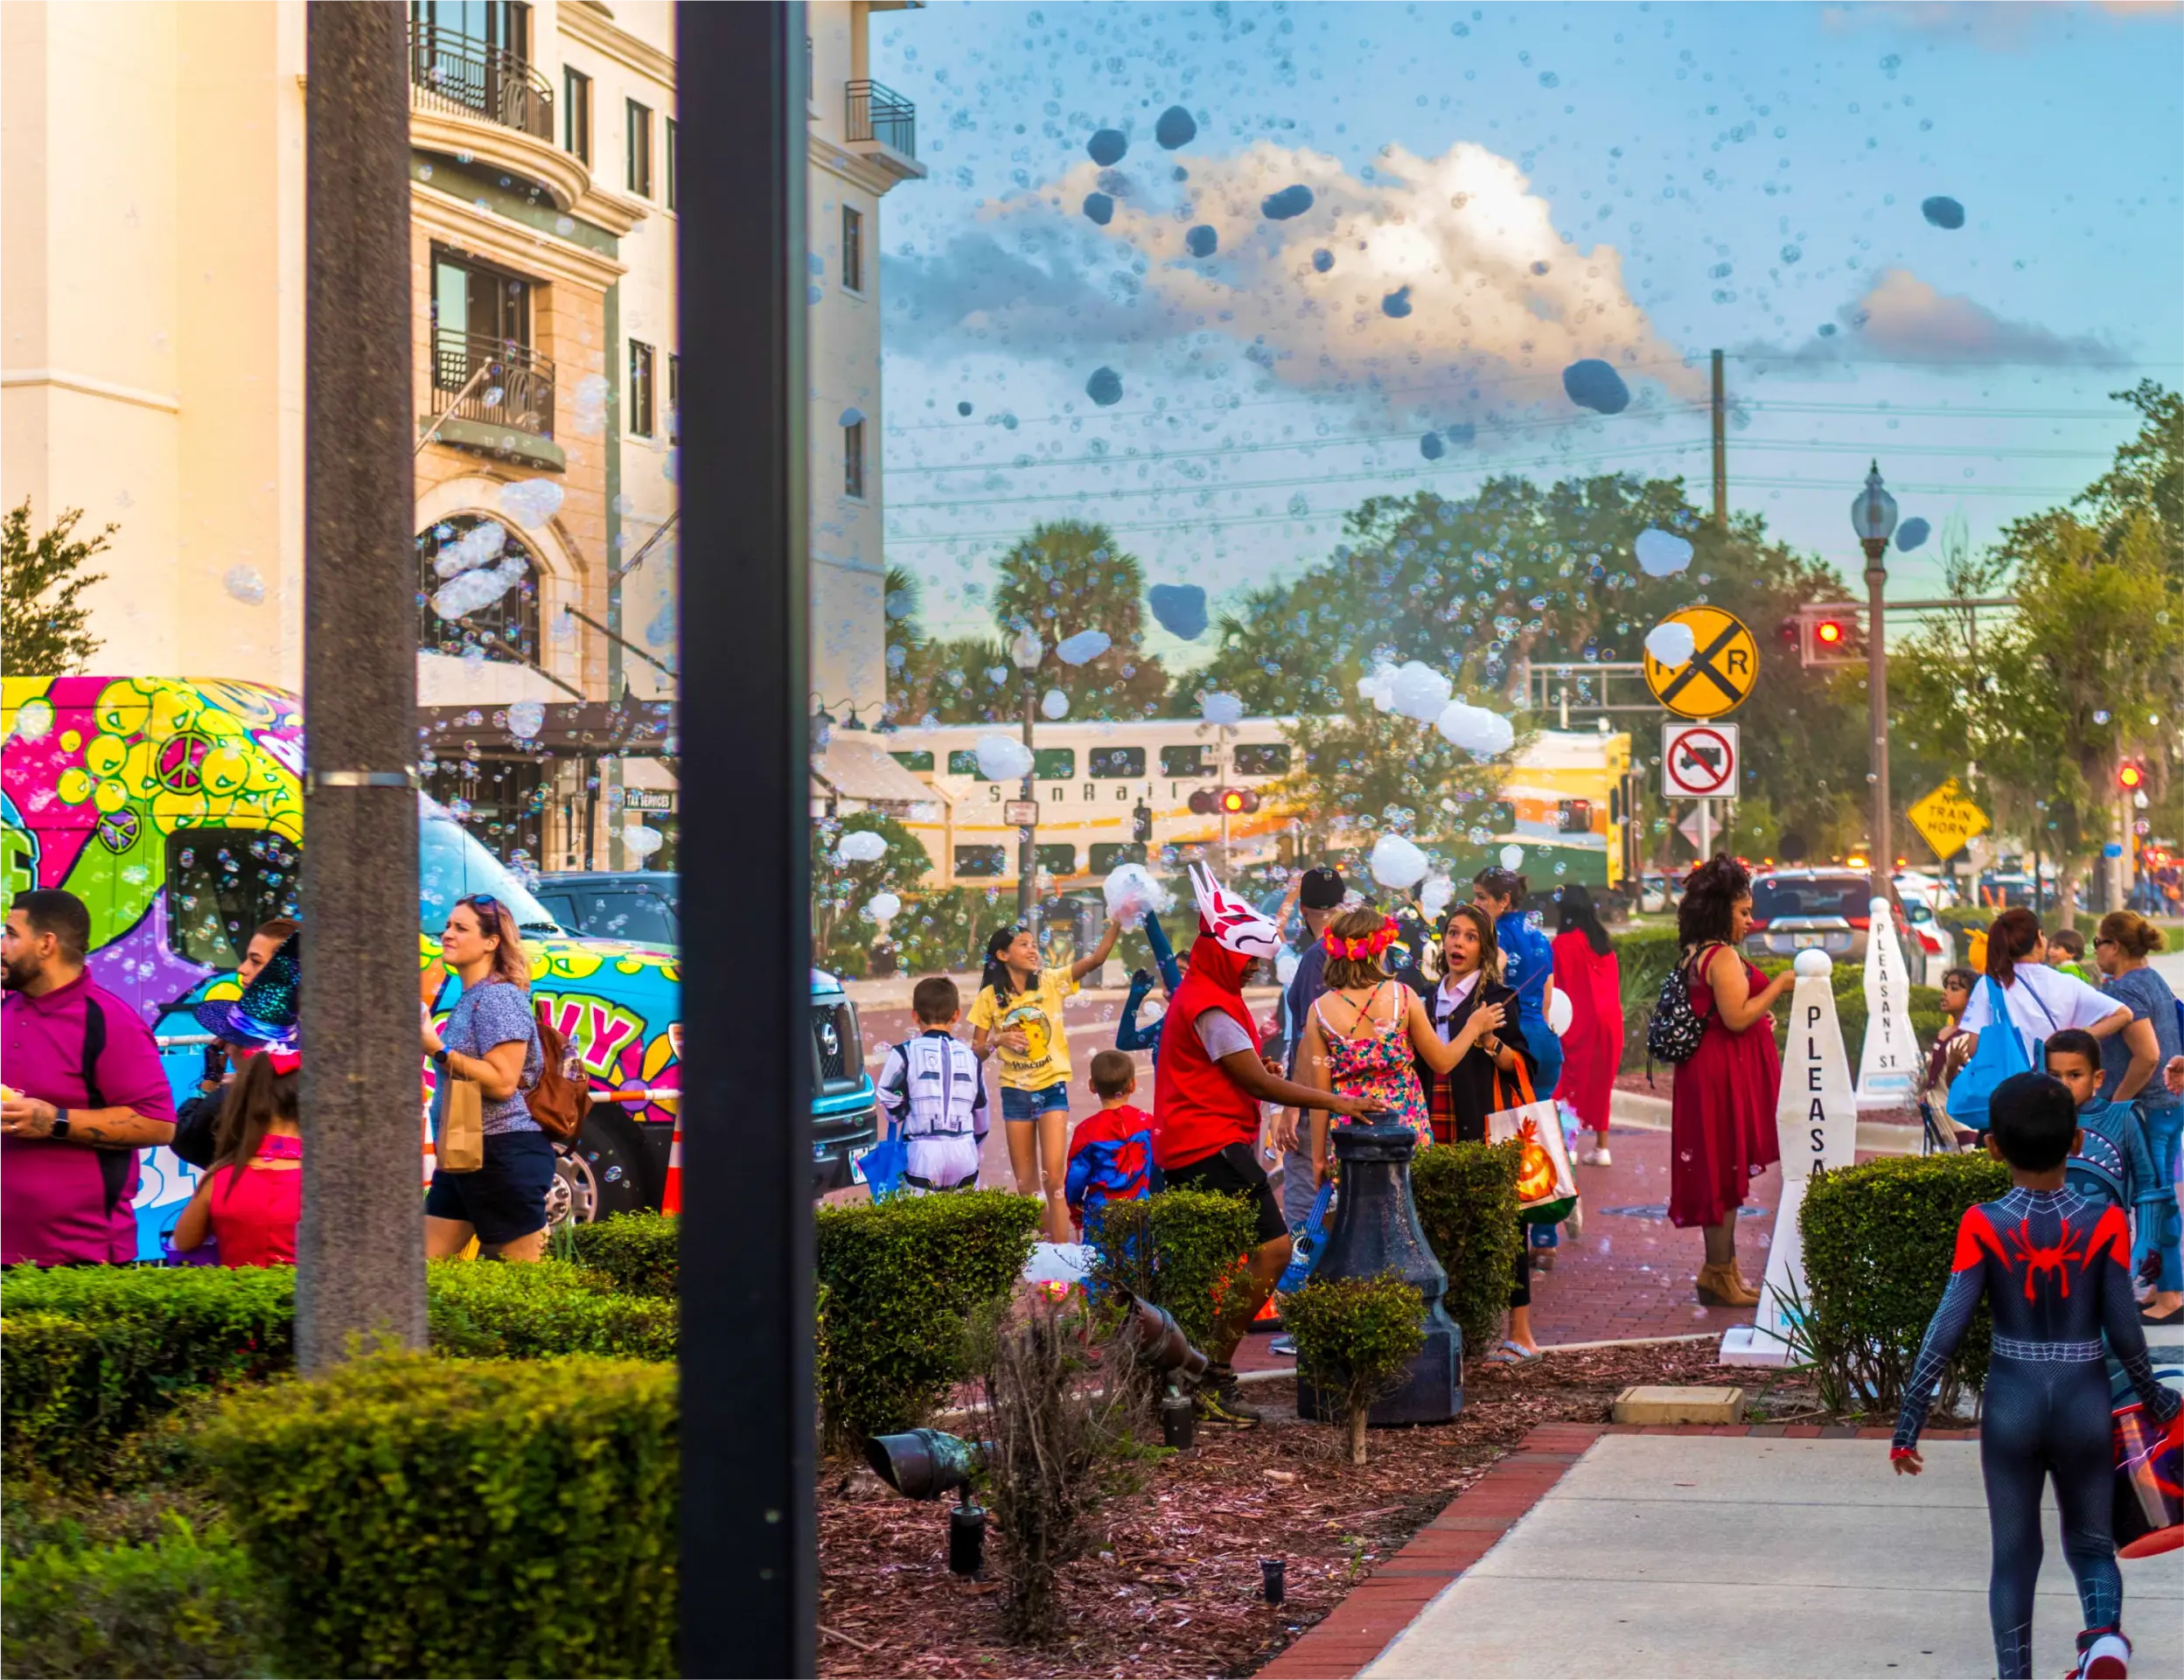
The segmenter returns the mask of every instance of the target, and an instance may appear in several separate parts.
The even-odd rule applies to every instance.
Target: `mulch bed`
[[[1762,1373],[1716,1367],[1711,1342],[1558,1354],[1531,1368],[1468,1368],[1465,1411],[1450,1425],[1371,1432],[1367,1465],[1351,1467],[1340,1431],[1295,1419],[1293,1384],[1269,1382],[1245,1391],[1271,1416],[1256,1432],[1202,1431],[1194,1451],[1154,1467],[1145,1490],[1103,1509],[1104,1545],[1064,1572],[1070,1633],[1060,1644],[1042,1648],[1012,1647],[1001,1635],[990,1533],[988,1579],[960,1580],[945,1572],[946,1504],[904,1502],[863,1467],[833,1461],[821,1467],[820,1512],[821,1587],[820,1671],[824,1676],[1197,1677],[1251,1675],[1311,1626],[1539,1423],[1608,1421],[1614,1395],[1632,1383],[1738,1384],[1753,1391],[1771,1381]],[[1776,1378],[1754,1409],[1754,1420],[1805,1421],[1817,1415],[1801,1389]],[[1262,1602],[1260,1559],[1286,1560],[1287,1602],[1276,1608]]]

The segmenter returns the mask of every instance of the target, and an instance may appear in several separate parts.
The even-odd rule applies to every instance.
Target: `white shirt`
[[[2006,1012],[2023,1039],[2028,1043],[2045,1040],[2064,1028],[2089,1028],[2125,1007],[2085,982],[2045,965],[2020,962],[2015,968],[2013,982],[2005,988]],[[1984,976],[1973,989],[1960,1025],[1964,1032],[1976,1034],[1992,1021],[1987,980]]]
[[[1451,1040],[1450,1026],[1453,1015],[1476,988],[1483,970],[1475,969],[1461,979],[1444,978],[1436,990],[1435,1006],[1432,1013],[1433,1024],[1437,1034],[1445,1042]]]
[[[1252,1039],[1225,1010],[1215,1007],[1203,1011],[1196,1017],[1193,1024],[1197,1035],[1211,1060],[1217,1062],[1239,1050],[1256,1052],[1256,1047]]]

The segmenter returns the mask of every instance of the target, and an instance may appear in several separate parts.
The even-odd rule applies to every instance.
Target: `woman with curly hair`
[[[1693,1011],[1704,1023],[1698,1050],[1676,1070],[1672,1087],[1670,1221],[1678,1228],[1701,1227],[1705,1236],[1705,1260],[1695,1282],[1701,1304],[1751,1307],[1762,1298],[1738,1271],[1734,1249],[1735,1222],[1752,1181],[1781,1159],[1775,1114],[1781,1074],[1770,1009],[1795,981],[1788,969],[1769,982],[1741,953],[1752,911],[1752,879],[1742,863],[1718,854],[1690,873],[1678,911],[1680,956]]]

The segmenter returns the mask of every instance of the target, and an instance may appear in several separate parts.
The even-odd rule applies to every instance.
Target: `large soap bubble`
[[[1427,460],[1439,460],[1446,454],[1446,448],[1441,437],[1435,432],[1428,432],[1420,436],[1419,447],[1421,456]]]
[[[864,906],[864,914],[883,928],[900,912],[903,904],[900,897],[893,892],[883,891],[873,896]]]
[[[1218,726],[1232,726],[1241,721],[1246,711],[1242,698],[1233,694],[1215,692],[1200,694],[1200,715],[1206,722]]]
[[[1908,553],[1919,547],[1927,540],[1930,533],[1930,526],[1925,519],[1915,517],[1905,520],[1900,525],[1895,534],[1895,543],[1900,551]]]
[[[1087,395],[1097,404],[1103,407],[1112,406],[1120,401],[1123,394],[1123,387],[1119,374],[1110,367],[1103,366],[1094,371],[1086,382],[1085,390]]]
[[[512,702],[507,708],[507,719],[510,734],[520,740],[533,740],[541,732],[544,721],[544,708],[542,703],[536,700],[526,699]]]
[[[1388,692],[1392,709],[1421,722],[1434,722],[1448,704],[1454,687],[1449,679],[1422,662],[1412,660],[1397,668]]]
[[[1409,316],[1413,310],[1409,288],[1407,284],[1392,292],[1383,296],[1381,305],[1384,314],[1392,318],[1400,318]]]
[[[1066,716],[1070,709],[1070,699],[1060,688],[1050,688],[1043,697],[1039,705],[1042,715],[1050,721],[1058,721]]]
[[[1303,214],[1312,207],[1315,199],[1310,188],[1297,183],[1263,198],[1261,206],[1262,214],[1268,220],[1288,220]]]
[[[838,861],[844,864],[876,862],[885,855],[886,843],[883,835],[873,831],[859,830],[846,833],[841,836],[835,849]]]
[[[1650,576],[1664,577],[1680,573],[1689,565],[1693,554],[1693,545],[1686,539],[1659,528],[1650,527],[1640,533],[1635,542],[1634,552],[1641,570]]]
[[[1073,666],[1083,665],[1107,652],[1113,644],[1107,632],[1095,629],[1082,631],[1061,641],[1055,649],[1057,657],[1062,663]]]
[[[1518,868],[1524,861],[1524,849],[1520,845],[1510,844],[1502,847],[1499,853],[1499,861],[1504,868],[1513,871]]]
[[[1508,719],[1497,712],[1454,700],[1434,719],[1435,728],[1449,742],[1462,750],[1490,756],[1506,751],[1514,742],[1514,729]]]
[[[1112,870],[1102,885],[1108,916],[1126,929],[1138,926],[1148,910],[1158,916],[1173,907],[1174,896],[1141,864],[1128,861]]]
[[[536,478],[503,485],[498,498],[501,511],[521,525],[534,527],[544,525],[558,512],[565,498],[562,485],[550,479]]]
[[[1629,406],[1629,390],[1615,369],[1604,360],[1587,358],[1566,366],[1562,376],[1565,391],[1573,403],[1603,415],[1617,415]]]
[[[1385,713],[1393,710],[1393,685],[1398,667],[1385,662],[1381,662],[1357,680],[1357,691],[1360,697],[1373,703],[1377,710]]]
[[[1106,227],[1113,219],[1114,206],[1113,198],[1104,192],[1093,192],[1086,195],[1081,206],[1082,213],[1097,226]]]
[[[1156,622],[1171,634],[1185,640],[1194,640],[1204,632],[1208,624],[1207,601],[1204,588],[1195,585],[1154,584],[1147,590],[1148,601]]]
[[[664,836],[657,830],[638,822],[625,827],[623,833],[624,846],[641,860],[650,857],[659,850],[664,842]]]
[[[1335,259],[1331,250],[1322,247],[1315,250],[1312,255],[1312,265],[1315,272],[1325,274],[1334,267]]]
[[[1423,879],[1430,866],[1427,854],[1411,840],[1396,834],[1383,834],[1376,840],[1368,859],[1370,873],[1377,882],[1393,890],[1406,890]]]
[[[1119,129],[1103,129],[1095,132],[1087,142],[1087,152],[1095,163],[1105,168],[1117,164],[1126,156],[1128,149],[1128,138]]]
[[[1688,624],[1671,621],[1657,624],[1645,635],[1644,645],[1648,655],[1662,666],[1673,669],[1687,663],[1695,651],[1695,635]]]
[[[247,604],[257,604],[262,602],[267,589],[262,575],[255,568],[247,564],[239,563],[229,568],[224,575],[223,584],[227,593],[234,598]]]
[[[1184,237],[1186,249],[1192,257],[1201,259],[1209,258],[1215,254],[1218,247],[1218,232],[1209,224],[1198,224],[1188,229]]]
[[[1174,150],[1186,144],[1197,136],[1197,125],[1189,111],[1178,104],[1165,109],[1155,122],[1155,140],[1163,149]]]
[[[1932,226],[1948,230],[1960,229],[1964,224],[1965,213],[1962,205],[1952,198],[1942,194],[1925,199],[1920,206],[1924,220]]]
[[[1427,876],[1420,890],[1419,903],[1421,910],[1429,920],[1437,920],[1453,900],[1455,889],[1453,881],[1445,875],[1437,874]]]
[[[980,736],[976,743],[975,756],[981,776],[989,781],[1003,782],[1018,780],[1031,771],[1034,761],[1031,750],[1017,737],[995,733]]]
[[[445,580],[486,564],[500,556],[506,541],[506,530],[499,522],[487,520],[470,527],[453,541],[443,543],[435,557],[434,568],[436,575]]]

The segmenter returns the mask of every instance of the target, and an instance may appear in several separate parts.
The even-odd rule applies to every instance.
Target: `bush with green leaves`
[[[2007,1193],[2009,1169],[1984,1154],[1879,1159],[1832,1171],[1815,1171],[1799,1214],[1808,1292],[1801,1336],[1829,1409],[1890,1417],[1900,1405],[1919,1347],[1950,1275],[1956,1235],[1965,1209]],[[1955,1411],[1959,1392],[1982,1387],[1989,1354],[1990,1323],[1984,1305],[1943,1378],[1939,1403],[1943,1412]]]
[[[1413,1196],[1422,1231],[1448,1278],[1443,1307],[1462,1330],[1465,1351],[1475,1358],[1498,1343],[1525,1235],[1519,1223],[1517,1182],[1522,1154],[1518,1145],[1460,1143],[1430,1146],[1415,1154],[1411,1168]]]
[[[1134,1294],[1169,1310],[1195,1347],[1207,1348],[1246,1273],[1246,1258],[1259,1243],[1252,1205],[1244,1197],[1191,1189],[1170,1189],[1149,1197],[1107,1203],[1103,1211],[1093,1257],[1092,1279],[1100,1292]]]
[[[578,1356],[547,1361],[469,1361],[382,1354],[351,1362],[322,1379],[290,1379],[225,1399],[199,1439],[213,1484],[273,1608],[277,1672],[318,1675],[664,1675],[680,1672],[675,1654],[679,1453],[676,1372],[671,1364]]]
[[[615,1289],[631,1295],[673,1298],[679,1290],[679,1216],[653,1211],[638,1211],[616,1215],[596,1223],[567,1225],[574,1260],[610,1278]]]
[[[1424,1343],[1423,1299],[1419,1289],[1394,1273],[1311,1281],[1283,1300],[1284,1325],[1295,1342],[1298,1371],[1324,1395],[1337,1397],[1347,1424],[1350,1462],[1365,1462],[1366,1426],[1371,1405],[1399,1384]]]
[[[678,1307],[675,1300],[625,1293],[608,1286],[603,1274],[563,1261],[512,1265],[444,1260],[428,1267],[428,1325],[430,1348],[438,1355],[474,1358],[532,1358],[583,1353],[665,1361],[676,1357]]]
[[[830,1452],[853,1449],[864,1437],[920,1426],[956,1384],[970,1376],[969,1328],[973,1316],[1006,1298],[1020,1277],[1037,1236],[1041,1210],[1038,1201],[995,1190],[821,1207],[816,1216],[817,1270],[826,1299],[825,1354],[818,1372],[825,1441]]]

